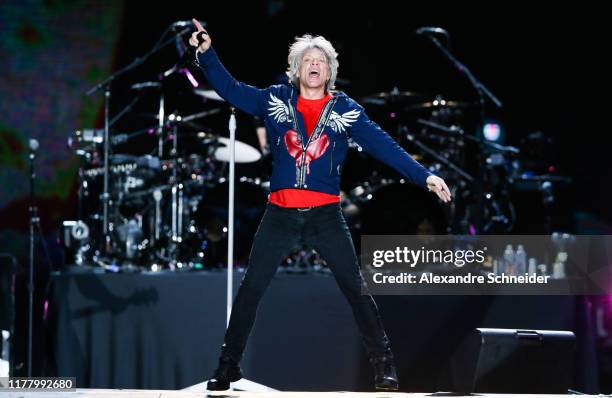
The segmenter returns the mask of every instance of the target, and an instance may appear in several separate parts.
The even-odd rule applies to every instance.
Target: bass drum
[[[354,213],[347,217],[347,221],[356,234],[363,235],[428,235],[447,234],[449,225],[446,211],[437,197],[432,193],[408,183],[391,182],[383,186],[374,186],[364,190],[354,190],[349,196]]]
[[[229,185],[227,181],[223,181],[210,188],[205,189],[192,219],[192,224],[197,230],[205,243],[203,249],[205,266],[219,267],[227,264],[227,238]],[[235,226],[234,242],[235,264],[246,266],[254,236],[267,204],[268,191],[265,184],[254,180],[243,178],[235,183],[235,208],[234,212]]]

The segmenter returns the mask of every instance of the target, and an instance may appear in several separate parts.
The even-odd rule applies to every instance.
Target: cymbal
[[[396,87],[392,90],[387,92],[380,92],[372,94],[362,98],[361,101],[364,104],[377,105],[381,105],[381,106],[399,103],[414,102],[420,102],[425,101],[431,97],[427,95],[420,93],[408,91],[399,91]]]
[[[192,121],[193,120],[199,119],[205,117],[221,112],[222,108],[214,108],[212,109],[200,112],[190,115],[181,117],[180,121],[179,122],[183,123],[187,123]]]
[[[200,96],[214,101],[225,102],[225,101],[216,91],[212,90],[198,89],[194,89],[193,91],[195,94]]]
[[[249,163],[257,161],[261,158],[261,153],[255,148],[245,143],[235,140],[235,163]],[[217,147],[215,150],[213,155],[216,160],[226,162],[230,162],[230,153],[229,148],[230,142],[229,138],[223,137],[218,137],[217,143]]]
[[[474,102],[460,101],[449,101],[442,99],[436,99],[432,101],[429,101],[407,106],[402,109],[409,112],[412,111],[427,110],[448,108],[461,109],[466,109],[478,107],[478,103]]]

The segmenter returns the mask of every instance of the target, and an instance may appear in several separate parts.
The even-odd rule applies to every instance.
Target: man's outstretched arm
[[[207,79],[214,90],[223,98],[232,105],[239,109],[256,116],[263,116],[265,112],[266,91],[238,81],[225,69],[211,45],[212,41],[209,35],[200,23],[196,19],[192,19],[197,30],[193,32],[189,42],[190,46],[197,47],[197,54],[200,65]]]
[[[428,189],[436,194],[445,203],[451,200],[451,196],[450,191],[443,179],[431,173],[415,160],[392,138],[377,124],[369,119],[365,113],[364,109],[360,107],[360,113],[357,119],[351,128],[351,137],[370,154],[379,160],[392,167],[410,180],[414,184]]]

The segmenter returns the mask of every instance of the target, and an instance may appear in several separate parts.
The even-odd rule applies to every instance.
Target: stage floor
[[[150,398],[200,398],[208,396],[212,397],[239,398],[311,398],[373,398],[396,397],[414,398],[427,397],[457,397],[459,396],[442,393],[406,393],[344,392],[340,391],[334,392],[282,392],[278,391],[270,392],[225,391],[204,393],[192,391],[148,390],[96,389],[78,389],[74,392],[8,392],[4,389],[0,389],[0,394],[4,398],[37,398],[41,397],[50,398],[72,396],[86,398],[119,397]],[[569,395],[521,394],[477,394],[472,395],[481,398],[511,398],[518,397],[559,398],[567,398]],[[588,395],[581,395],[588,398]],[[589,397],[596,397],[594,394]]]

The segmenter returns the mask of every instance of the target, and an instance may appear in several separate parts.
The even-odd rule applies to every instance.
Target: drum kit
[[[110,121],[106,102],[106,121],[104,130],[80,129],[70,135],[67,146],[81,159],[76,220],[64,221],[62,237],[69,257],[67,261],[78,265],[92,263],[107,268],[189,270],[224,266],[227,249],[229,141],[217,119],[231,109],[214,90],[193,82],[193,75],[185,73],[189,80],[189,101],[181,100],[170,114],[166,82],[149,81],[132,84],[129,90],[138,94]],[[512,231],[516,214],[509,192],[511,187],[524,181],[518,149],[488,141],[474,133],[482,125],[481,102],[450,99],[441,96],[394,89],[359,98],[370,117],[377,122],[410,154],[431,171],[445,179],[453,194],[451,205],[444,206],[431,193],[407,183],[397,172],[365,155],[357,144],[352,143],[344,165],[341,186],[341,208],[358,247],[361,234],[504,234]],[[257,226],[266,206],[269,191],[268,174],[270,155],[238,140],[235,146],[235,162],[256,173],[244,173],[235,184],[235,239],[236,263],[245,264]],[[137,115],[149,117],[148,124],[128,133],[109,130],[117,119]],[[303,247],[298,249],[284,262],[319,266],[324,261]],[[539,175],[534,190],[550,192],[551,176]],[[138,113],[134,105],[143,94],[154,98],[148,109]],[[196,113],[184,112],[183,104],[197,98]],[[109,99],[109,79],[90,91],[104,88]],[[218,123],[214,129],[207,126]]]
[[[545,155],[530,153],[536,145],[526,142],[521,143],[521,149],[486,139],[483,133],[481,105],[478,101],[454,100],[441,95],[428,95],[395,88],[389,91],[376,93],[360,99],[372,119],[376,121],[414,158],[429,170],[445,180],[453,195],[452,203],[444,205],[433,195],[405,181],[397,172],[364,155],[358,147],[347,155],[342,184],[343,198],[342,203],[346,219],[353,232],[355,244],[359,246],[359,235],[478,234],[534,233],[535,229],[517,229],[517,219],[529,213],[533,225],[540,224],[537,218],[542,218],[541,229],[536,232],[547,234],[553,231],[552,212],[556,199],[552,192],[553,188],[572,183],[569,177],[550,174],[551,162],[546,167],[534,168],[533,161],[545,162]],[[536,218],[531,210],[535,204],[543,210]]]
[[[73,132],[68,139],[68,147],[82,160],[79,172],[77,221],[64,221],[63,239],[70,261],[76,264],[93,263],[107,268],[140,269],[145,266],[154,269],[196,269],[223,263],[226,249],[228,188],[226,170],[230,158],[228,138],[199,123],[223,112],[225,103],[214,91],[199,89],[192,94],[220,106],[182,117],[176,112],[163,116],[164,122],[128,133],[114,133],[109,137],[111,149],[108,159],[108,232],[104,233],[103,199],[104,195],[104,130],[83,129]],[[242,176],[236,184],[236,212],[238,221],[236,230],[237,260],[244,261],[248,251],[248,247],[267,202],[267,183],[260,178]],[[235,141],[235,162],[240,165],[251,165],[262,161],[261,151],[246,143]],[[150,153],[139,154],[143,136],[148,138]],[[153,81],[131,86],[140,89],[158,87]],[[117,152],[114,148],[128,148],[131,152]]]

